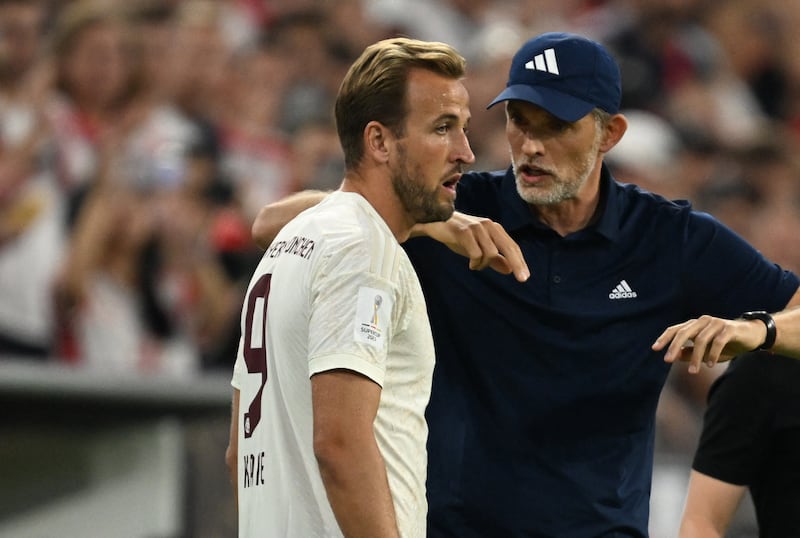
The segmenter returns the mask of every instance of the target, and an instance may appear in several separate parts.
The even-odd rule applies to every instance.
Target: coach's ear
[[[605,124],[603,128],[604,131],[599,150],[604,153],[605,153],[612,149],[621,139],[627,130],[628,124],[626,117],[622,113],[618,113],[611,116]]]

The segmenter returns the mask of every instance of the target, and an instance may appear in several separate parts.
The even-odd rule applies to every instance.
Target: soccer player
[[[334,115],[347,166],[341,188],[316,207],[292,220],[268,247],[249,284],[241,318],[242,337],[232,379],[234,389],[230,444],[226,457],[237,491],[240,536],[322,537],[349,536],[380,537],[425,537],[427,507],[425,491],[427,427],[423,413],[429,400],[434,351],[424,297],[408,257],[400,246],[416,223],[448,220],[454,209],[455,188],[464,167],[475,160],[465,133],[470,117],[468,95],[463,83],[464,59],[446,44],[398,38],[382,41],[367,48],[348,71],[337,95]]]

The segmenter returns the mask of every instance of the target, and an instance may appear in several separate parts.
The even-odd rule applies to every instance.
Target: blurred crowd
[[[800,41],[793,29],[800,26],[800,3],[773,0],[0,0],[0,355],[64,362],[83,368],[162,375],[176,375],[232,366],[238,340],[238,318],[245,285],[261,253],[250,238],[250,224],[261,206],[302,188],[336,188],[344,168],[332,118],[332,102],[345,69],[366,45],[398,34],[452,43],[467,57],[473,114],[471,138],[479,169],[502,168],[509,163],[502,110],[485,111],[485,106],[504,84],[511,53],[529,36],[552,29],[577,32],[606,43],[620,61],[623,78],[623,108],[630,121],[629,133],[607,158],[617,177],[714,213],[780,265],[800,272]],[[684,386],[702,401],[704,384]]]

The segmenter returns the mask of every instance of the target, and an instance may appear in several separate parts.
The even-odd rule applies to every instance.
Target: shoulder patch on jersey
[[[393,306],[391,296],[383,290],[366,287],[359,288],[354,329],[354,336],[356,341],[381,349],[386,345],[385,341]]]

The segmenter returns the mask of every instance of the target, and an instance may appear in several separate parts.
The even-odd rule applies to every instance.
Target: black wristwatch
[[[766,327],[766,336],[764,342],[759,346],[751,351],[768,350],[772,348],[776,340],[777,330],[775,322],[772,316],[767,311],[751,311],[741,314],[740,319],[748,320],[752,320],[756,319],[762,321]]]

